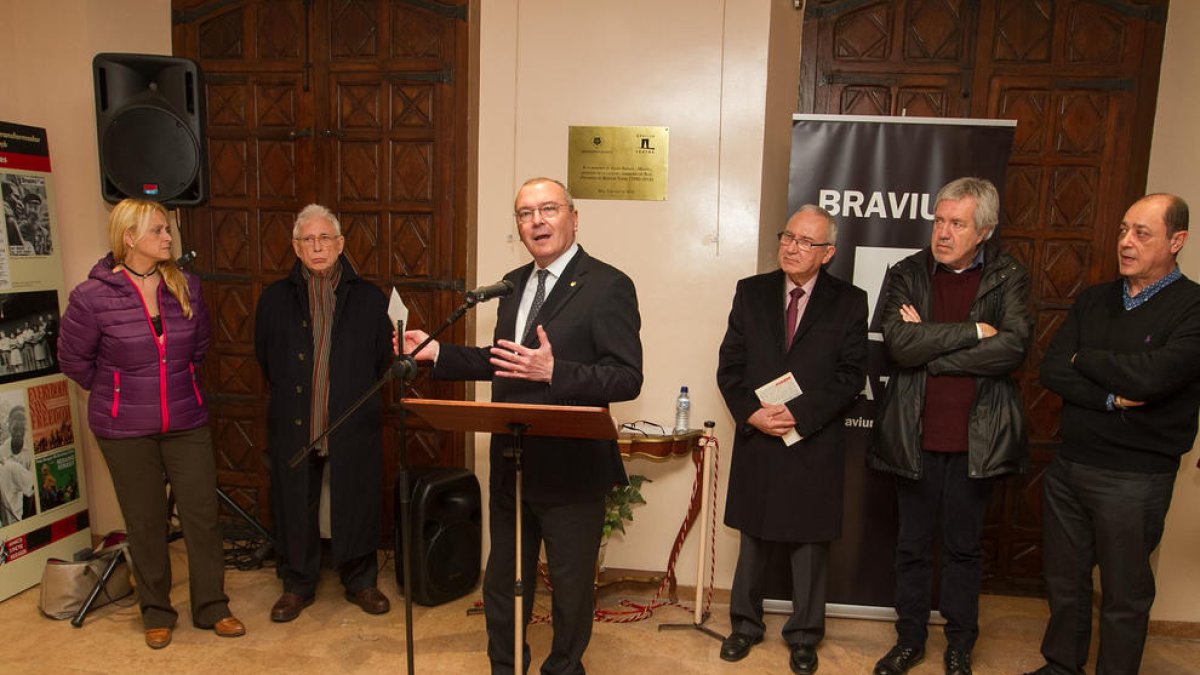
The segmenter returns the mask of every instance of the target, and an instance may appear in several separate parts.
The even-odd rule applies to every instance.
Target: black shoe
[[[924,648],[905,647],[897,644],[881,659],[875,665],[873,675],[902,675],[924,660]]]
[[[944,654],[945,675],[972,675],[971,660],[970,653],[956,648],[948,647]]]
[[[755,637],[742,633],[734,632],[722,642],[720,653],[720,658],[725,661],[734,662],[739,661],[747,656],[752,646],[762,642],[763,638],[761,635]]]
[[[817,671],[818,667],[818,658],[815,646],[797,644],[791,646],[790,657],[789,662],[792,672],[801,675],[811,675]]]

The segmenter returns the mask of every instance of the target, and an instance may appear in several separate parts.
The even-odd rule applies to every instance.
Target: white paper
[[[400,295],[394,287],[391,292],[388,309],[388,314],[394,326],[399,325],[399,330],[403,330],[407,324],[408,310],[402,301]],[[401,340],[403,336],[400,336]]]
[[[755,390],[756,395],[762,403],[770,405],[780,405],[785,404],[803,394],[791,371],[783,375],[763,385]],[[788,447],[803,439],[794,427],[781,438]]]

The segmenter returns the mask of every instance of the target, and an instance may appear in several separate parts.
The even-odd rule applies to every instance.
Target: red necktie
[[[790,293],[790,299],[786,311],[786,336],[785,349],[790,349],[797,328],[798,306],[799,300],[805,291],[800,287],[796,287]]]

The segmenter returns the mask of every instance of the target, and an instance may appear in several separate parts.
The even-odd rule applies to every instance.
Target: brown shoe
[[[243,623],[235,617],[230,616],[219,620],[212,627],[215,633],[220,637],[239,637],[245,635],[246,629]]]
[[[153,649],[160,649],[164,648],[170,644],[172,640],[172,628],[152,628],[145,630],[145,640],[147,645]]]
[[[390,602],[376,587],[372,586],[355,593],[346,592],[345,596],[348,601],[359,606],[365,612],[371,614],[382,614],[387,613],[390,609]]]
[[[271,610],[271,620],[275,622],[289,622],[297,618],[304,608],[312,604],[314,600],[314,596],[305,597],[295,593],[288,592],[284,592],[276,602]]]

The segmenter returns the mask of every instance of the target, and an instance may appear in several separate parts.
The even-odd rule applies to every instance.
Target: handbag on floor
[[[53,558],[47,560],[42,579],[38,607],[42,614],[53,619],[67,619],[75,617],[114,558],[121,556],[120,561],[92,604],[93,609],[130,595],[133,591],[130,579],[130,571],[125,533],[117,531],[108,534],[92,552],[92,557],[83,561],[70,561]]]

